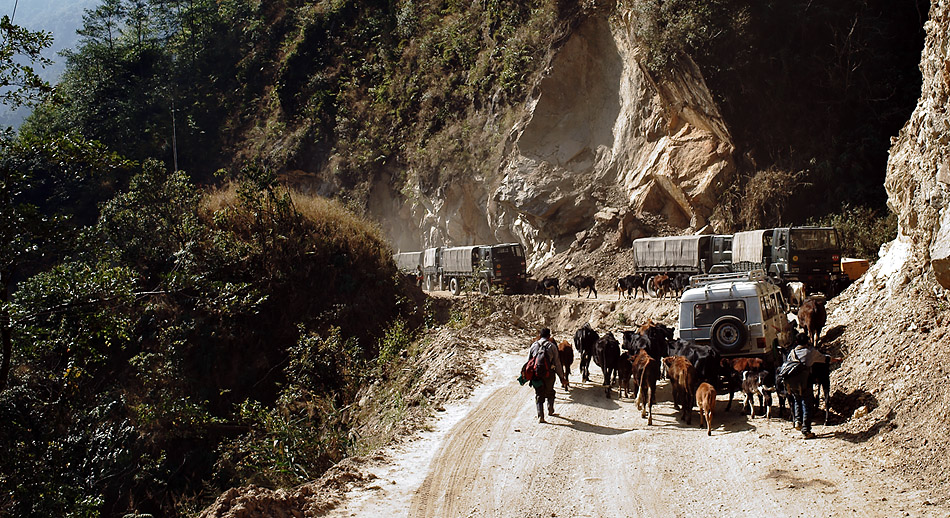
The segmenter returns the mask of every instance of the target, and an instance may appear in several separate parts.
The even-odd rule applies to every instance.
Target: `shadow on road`
[[[571,428],[581,432],[590,433],[594,433],[600,435],[618,435],[626,433],[631,429],[621,429],[597,425],[574,419],[556,415],[549,418],[549,423],[555,426],[563,426]],[[562,423],[562,421],[567,421],[567,423]]]
[[[620,406],[616,400],[620,398],[616,390],[612,390],[612,395],[609,400],[605,395],[605,391],[603,385],[589,382],[584,384],[572,385],[570,390],[566,395],[570,402],[603,409],[610,410],[620,409]]]

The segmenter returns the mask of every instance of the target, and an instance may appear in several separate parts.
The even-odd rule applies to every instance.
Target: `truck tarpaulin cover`
[[[763,263],[764,246],[763,242],[766,233],[771,232],[771,230],[754,230],[734,234],[732,245],[732,259],[733,263],[749,262],[752,263]]]
[[[657,267],[686,267],[699,268],[700,254],[699,255],[700,240],[709,236],[696,235],[698,236],[683,236],[648,238],[636,239],[633,244],[636,267],[642,268]]]
[[[446,248],[442,250],[442,265],[445,272],[466,272],[471,273],[473,269],[473,251],[479,247],[473,246]]]

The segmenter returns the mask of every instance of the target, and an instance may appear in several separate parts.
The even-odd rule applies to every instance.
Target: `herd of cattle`
[[[611,398],[612,386],[616,382],[623,397],[634,397],[642,417],[652,426],[652,407],[656,402],[656,385],[664,374],[671,384],[674,408],[679,411],[679,419],[690,425],[693,406],[698,406],[701,427],[704,423],[710,436],[717,392],[728,391],[729,399],[725,410],[730,410],[735,392],[741,391],[744,395],[743,408],[748,409],[750,417],[756,416],[756,399],[767,418],[771,417],[772,393],[776,394],[779,404],[779,414],[783,417],[788,396],[783,386],[769,370],[772,366],[761,358],[723,358],[715,347],[673,338],[673,330],[663,324],[650,321],[635,330],[622,331],[622,344],[611,331],[601,336],[587,323],[574,334],[574,347],[566,339],[558,344],[560,360],[568,377],[576,349],[580,357],[580,371],[583,382],[590,381],[589,367],[591,360],[602,369],[606,398]],[[829,367],[827,363],[816,363],[812,368],[813,381],[824,394],[825,413],[824,424],[828,424]],[[784,357],[788,351],[781,351]]]
[[[614,291],[618,293],[618,298],[635,298],[642,289],[645,298],[651,291],[661,298],[668,296],[678,297],[690,284],[690,275],[683,273],[667,274],[634,274],[621,277],[614,284]],[[587,297],[593,296],[597,299],[597,294],[594,277],[582,275],[578,275],[567,279],[566,286],[577,289],[577,296],[580,297],[582,289],[588,289]],[[560,297],[560,280],[556,277],[547,277],[538,281],[536,292]]]

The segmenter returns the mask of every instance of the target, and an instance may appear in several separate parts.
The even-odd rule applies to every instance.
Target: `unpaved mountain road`
[[[435,429],[383,456],[384,460],[365,468],[377,477],[371,484],[352,490],[330,516],[497,517],[717,516],[788,517],[858,516],[863,517],[950,516],[950,509],[930,501],[930,491],[886,476],[883,461],[869,453],[862,444],[835,434],[835,427],[816,426],[817,439],[806,441],[784,420],[749,419],[735,411],[725,412],[727,396],[720,394],[712,437],[707,436],[694,410],[692,426],[676,421],[666,380],[660,383],[653,427],[640,417],[633,399],[604,397],[600,370],[592,365],[593,383],[575,383],[568,393],[558,388],[556,413],[545,425],[537,422],[532,390],[515,382],[524,354],[512,339],[506,353],[496,352],[485,362],[486,383],[466,402],[448,407]]]

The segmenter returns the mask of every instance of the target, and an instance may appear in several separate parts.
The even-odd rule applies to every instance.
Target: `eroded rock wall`
[[[670,225],[698,230],[708,225],[717,197],[735,176],[732,139],[696,66],[684,62],[662,80],[648,77],[636,62],[637,45],[620,19],[597,16],[584,20],[553,57],[548,71],[525,104],[525,115],[507,131],[506,148],[494,178],[473,178],[440,188],[435,197],[414,193],[401,216],[410,218],[404,229],[421,228],[418,243],[402,229],[393,239],[404,248],[518,240],[528,246],[534,266],[571,245],[575,235],[595,225],[594,215],[606,208],[616,209],[621,218],[644,212],[663,215]]]
[[[902,252],[903,256],[895,259],[905,264],[907,276],[929,275],[931,270],[943,288],[950,288],[950,177],[950,117],[947,112],[950,99],[950,48],[948,44],[950,21],[950,9],[945,2],[934,2],[931,7],[929,21],[925,24],[926,38],[920,66],[923,77],[921,96],[910,119],[892,142],[885,185],[889,197],[888,204],[899,217],[899,242],[889,248],[894,253]]]

